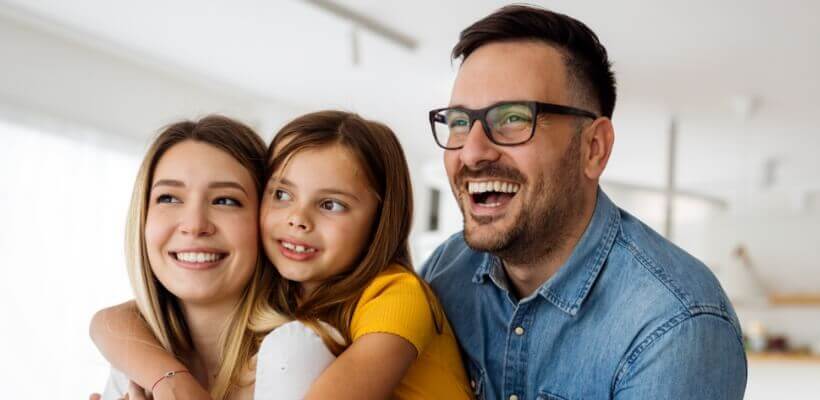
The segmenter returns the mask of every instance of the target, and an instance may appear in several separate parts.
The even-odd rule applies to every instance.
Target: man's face
[[[538,118],[534,136],[529,142],[515,146],[500,146],[489,141],[480,122],[474,124],[462,149],[445,151],[444,160],[451,187],[464,216],[464,230],[466,243],[476,250],[492,252],[510,263],[535,262],[537,257],[547,254],[562,242],[562,233],[581,210],[581,143],[577,117],[547,114]],[[567,87],[567,73],[561,53],[550,46],[542,43],[520,41],[487,44],[474,51],[461,66],[453,90],[450,105],[478,109],[503,101],[527,100],[573,106]]]

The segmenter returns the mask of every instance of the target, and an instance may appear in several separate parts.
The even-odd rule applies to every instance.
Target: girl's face
[[[184,141],[169,148],[157,163],[152,180],[145,229],[145,242],[152,271],[163,285],[173,294],[188,304],[208,304],[236,300],[253,275],[258,254],[257,227],[258,199],[253,178],[247,169],[225,152],[213,146],[195,141]]]
[[[267,255],[284,278],[301,283],[305,293],[310,293],[323,281],[352,267],[361,253],[369,236],[378,207],[378,202],[356,157],[341,145],[331,145],[313,149],[304,149],[293,154],[281,170],[275,172],[267,185],[260,215],[263,246]]]

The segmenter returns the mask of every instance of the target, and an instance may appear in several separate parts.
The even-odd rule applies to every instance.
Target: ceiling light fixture
[[[415,50],[418,46],[418,41],[414,38],[398,31],[382,23],[376,19],[372,18],[332,1],[324,0],[306,0],[306,2],[319,8],[344,20],[350,21],[354,25],[353,38],[353,43],[357,46],[355,51],[358,53],[357,37],[357,28],[362,28],[384,39],[410,51]]]

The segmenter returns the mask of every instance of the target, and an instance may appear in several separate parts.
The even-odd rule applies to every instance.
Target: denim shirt
[[[599,187],[595,211],[585,232],[567,261],[552,277],[527,298],[519,299],[511,292],[501,261],[493,255],[468,249],[461,232],[452,236],[434,252],[422,268],[422,274],[438,295],[460,343],[476,398],[523,400],[550,399],[742,399],[746,385],[747,367],[739,322],[730,303],[715,277],[704,264],[666,240],[634,217],[615,206]]]

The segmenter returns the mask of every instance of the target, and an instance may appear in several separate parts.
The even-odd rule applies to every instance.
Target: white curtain
[[[143,148],[136,140],[118,139],[114,136],[89,132],[49,132],[0,120],[0,256],[0,315],[3,319],[0,335],[0,352],[4,359],[0,366],[0,376],[4,376],[3,398],[86,398],[91,391],[102,391],[109,368],[88,339],[88,322],[96,309],[123,301],[131,297],[124,264],[123,243],[125,220],[131,189]]]

